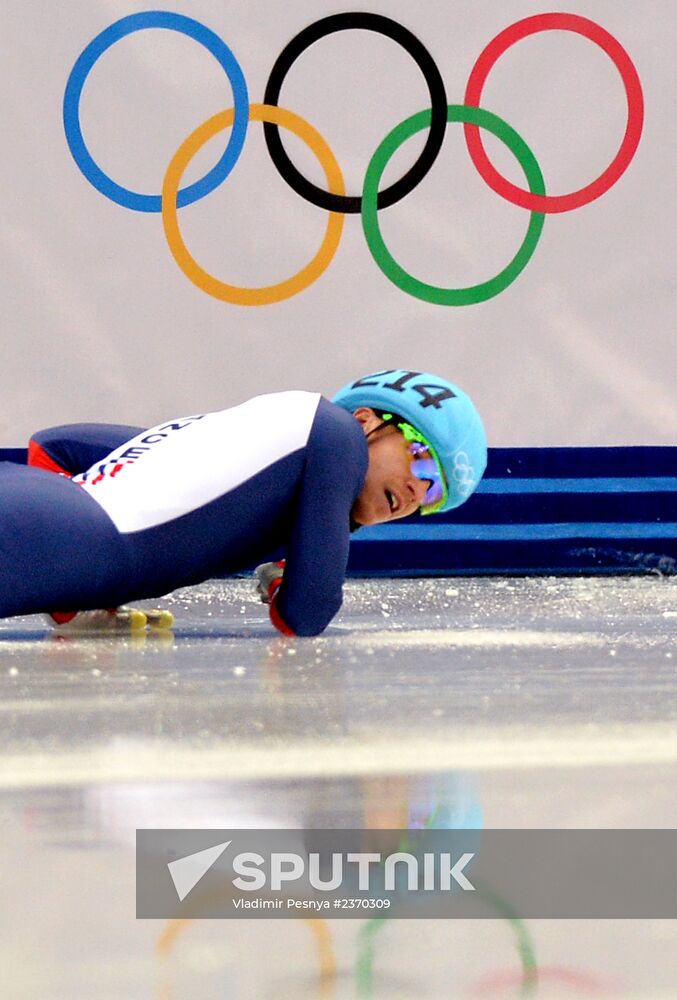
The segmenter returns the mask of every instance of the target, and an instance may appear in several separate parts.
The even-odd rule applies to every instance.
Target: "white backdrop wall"
[[[95,419],[148,425],[177,414],[220,408],[259,392],[300,386],[329,393],[352,376],[383,367],[422,367],[446,374],[469,391],[481,408],[492,445],[675,443],[677,428],[675,171],[677,6],[670,0],[571,0],[563,8],[597,21],[627,49],[641,79],[646,109],[643,137],[627,171],[605,196],[573,212],[548,216],[534,256],[511,286],[487,302],[463,307],[436,306],[403,293],[382,274],[368,250],[359,216],[347,215],[338,252],[319,280],[289,300],[246,308],[217,300],[187,280],[168,250],[159,214],[133,212],[107,199],[83,177],[68,149],[62,121],[63,90],[75,60],[91,39],[117,19],[148,8],[132,0],[3,0],[0,10],[3,89],[2,193],[3,405],[0,412],[0,445],[20,445],[39,426]],[[214,58],[196,42],[175,32],[147,29],[120,40],[101,57],[86,80],[81,105],[82,130],[95,161],[116,181],[140,192],[157,193],[177,146],[206,118],[233,103],[231,87]],[[503,55],[488,78],[481,104],[509,122],[534,150],[550,194],[581,188],[599,174],[615,155],[625,128],[627,108],[619,72],[600,48],[572,32],[548,31],[524,39]],[[380,214],[383,235],[401,265],[429,283],[458,287],[485,281],[506,266],[523,238],[530,214],[499,197],[480,178],[469,157],[460,125],[451,124],[434,167],[410,195]],[[424,80],[409,56],[393,41],[364,30],[331,34],[300,55],[283,85],[280,103],[312,123],[332,147],[350,192],[358,194],[373,150],[398,122],[429,104]],[[308,263],[321,242],[327,215],[291,190],[271,162],[259,123],[251,122],[243,152],[228,180],[204,199],[180,211],[182,233],[200,265],[229,283],[256,287],[281,281]],[[441,70],[449,103],[462,103],[468,74],[486,43],[515,20],[552,9],[544,0],[370,1],[368,9],[400,21],[424,44]],[[271,67],[289,39],[318,18],[344,9],[324,0],[165,0],[164,7],[199,20],[226,41],[243,69],[251,102],[261,102]],[[220,157],[229,133],[220,133],[190,165],[186,178],[195,180]],[[423,133],[407,142],[387,167],[386,183],[414,162],[423,143]],[[298,140],[283,138],[299,169],[320,184],[321,168]],[[524,183],[518,165],[496,140],[486,141],[492,160],[514,183]]]

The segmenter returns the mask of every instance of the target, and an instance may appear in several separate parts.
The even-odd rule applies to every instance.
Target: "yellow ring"
[[[303,922],[313,934],[316,942],[319,961],[320,1000],[332,1000],[338,969],[333,947],[331,927],[325,918],[305,918]],[[156,953],[163,965],[161,976],[156,993],[157,1000],[172,1000],[172,990],[165,965],[171,954],[178,938],[190,923],[194,922],[194,918],[176,918],[169,921],[159,936],[156,943]]]
[[[216,298],[239,305],[263,305],[281,301],[294,295],[311,285],[328,267],[338,247],[344,222],[344,213],[330,212],[323,241],[315,257],[295,275],[277,284],[258,288],[245,288],[228,284],[216,278],[198,265],[187,249],[179,228],[177,212],[177,195],[182,177],[190,161],[210,138],[233,124],[234,109],[228,109],[213,116],[197,128],[182,144],[172,158],[164,178],[162,193],[162,219],[168,245],[179,267],[196,286]],[[302,139],[316,156],[324,171],[330,192],[341,195],[346,192],[340,168],[329,146],[316,129],[298,115],[279,107],[263,104],[250,104],[249,109],[249,120],[273,123],[286,128]]]

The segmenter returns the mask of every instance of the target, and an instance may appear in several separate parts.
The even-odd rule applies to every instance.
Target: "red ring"
[[[569,30],[582,35],[598,45],[610,58],[620,73],[627,97],[628,117],[624,136],[615,158],[597,179],[574,193],[554,196],[533,194],[509,182],[491,164],[484,149],[479,127],[468,123],[464,124],[466,141],[471,158],[481,176],[494,191],[510,202],[533,211],[548,213],[565,212],[589,203],[608,191],[628,167],[636,151],[642,131],[644,112],[642,88],[637,72],[628,54],[618,41],[603,28],[587,18],[578,15],[554,12],[537,15],[520,20],[502,31],[485,47],[474,65],[467,84],[464,104],[479,107],[483,86],[490,71],[500,56],[516,42],[532,34],[545,30]]]

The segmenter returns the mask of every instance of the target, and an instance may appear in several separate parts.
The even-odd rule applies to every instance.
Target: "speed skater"
[[[369,374],[343,387],[331,401],[314,392],[289,391],[257,396],[229,409],[169,420],[149,429],[109,424],[68,425],[37,432],[30,441],[28,467],[0,462],[0,617],[49,612],[56,621],[93,609],[114,609],[131,601],[146,601],[213,577],[239,572],[258,563],[258,588],[276,628],[286,634],[307,636],[321,633],[340,609],[351,531],[418,513],[425,516],[459,507],[476,489],[486,466],[487,450],[483,424],[471,399],[455,385],[432,374],[401,369]]]

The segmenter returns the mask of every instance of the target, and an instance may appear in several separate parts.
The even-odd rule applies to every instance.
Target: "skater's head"
[[[352,519],[360,525],[374,524],[407,516],[419,511],[425,515],[453,509],[465,501],[475,489],[486,467],[487,455],[486,438],[480,417],[470,398],[456,386],[432,374],[405,370],[390,370],[366,376],[343,388],[334,399],[335,403],[352,413],[361,425],[369,446],[369,462],[364,486],[353,508]]]
[[[432,455],[418,444],[407,440],[396,424],[383,419],[383,415],[368,407],[358,407],[353,414],[362,427],[369,443],[369,462],[363,488],[352,510],[353,520],[360,525],[370,525],[408,516],[420,509],[429,495],[436,493],[441,500],[442,488]],[[418,448],[417,455],[411,448]],[[385,414],[389,419],[393,415]]]

